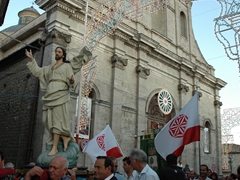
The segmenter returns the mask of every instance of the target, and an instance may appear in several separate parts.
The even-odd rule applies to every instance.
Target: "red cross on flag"
[[[157,135],[155,138],[154,143],[157,151],[165,160],[167,155],[172,154],[176,154],[174,155],[179,156],[183,153],[184,146],[192,142],[199,141],[200,141],[200,125],[198,107],[198,92],[197,90],[195,94],[191,99],[175,117],[169,121]]]
[[[82,152],[87,153],[91,158],[95,163],[95,161],[97,156],[112,156],[116,158],[124,156],[123,155],[122,151],[120,148],[109,125],[107,125],[105,129],[92,139],[90,141],[85,147]]]

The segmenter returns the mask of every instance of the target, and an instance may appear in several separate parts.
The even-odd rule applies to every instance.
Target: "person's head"
[[[178,163],[181,165],[182,164],[182,160],[179,159]]]
[[[5,164],[5,168],[14,169],[14,164],[10,162],[9,162]]]
[[[238,176],[240,176],[240,166],[238,166],[237,171]]]
[[[117,159],[115,157],[111,156],[110,158],[113,162],[114,168],[114,173],[118,172],[117,171],[118,165]]]
[[[218,174],[216,172],[212,172],[212,174],[210,176],[211,179],[214,180],[218,180]]]
[[[189,178],[194,179],[196,175],[194,171],[190,171],[189,174]]]
[[[236,174],[232,173],[228,176],[228,179],[226,180],[235,180],[237,178]]]
[[[67,52],[66,54],[66,49],[62,47],[57,47],[55,50],[55,60],[57,60],[57,61],[62,59],[62,61],[66,63],[70,63],[71,62],[66,60]]]
[[[96,161],[95,162],[94,167],[95,177],[100,180],[103,180],[109,176],[113,173],[114,173],[114,166],[113,162],[110,157],[104,156],[98,156]]]
[[[206,164],[202,164],[200,167],[200,175],[202,178],[206,178],[208,175],[208,166]]]
[[[130,157],[131,165],[133,168],[135,170],[139,172],[141,172],[144,167],[146,166],[147,162],[147,156],[145,152],[143,150],[135,148],[135,149],[132,150],[129,156]]]
[[[176,166],[177,164],[177,156],[173,154],[169,154],[168,156],[167,154],[166,161],[168,166]]]
[[[4,156],[2,152],[0,150],[0,168],[4,168]]]
[[[185,164],[185,168],[189,168],[189,165],[187,164]]]
[[[208,169],[208,177],[210,177],[212,173],[212,170],[210,169]]]
[[[125,157],[122,161],[123,161],[123,165],[124,173],[125,171],[128,175],[128,173],[132,173],[133,169],[132,165],[131,167],[131,162],[129,157]]]
[[[64,177],[66,174],[68,170],[68,162],[66,158],[62,156],[57,156],[53,158],[50,163],[48,173],[49,171],[49,176],[51,180],[57,180]]]

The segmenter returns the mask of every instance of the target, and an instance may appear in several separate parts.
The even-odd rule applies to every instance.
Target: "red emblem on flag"
[[[105,138],[105,134],[101,134],[103,135],[98,136],[96,139],[98,145],[102,150],[106,151],[105,147],[104,138]]]
[[[169,132],[171,136],[176,138],[180,138],[184,136],[186,126],[188,118],[186,115],[180,114],[182,115],[180,115],[174,119],[172,121],[170,124],[169,128]]]

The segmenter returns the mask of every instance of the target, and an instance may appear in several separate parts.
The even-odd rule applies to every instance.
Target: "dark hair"
[[[236,174],[232,173],[229,175],[234,179],[236,179],[237,178]]]
[[[201,164],[201,166],[205,166],[208,172],[209,169],[207,165],[205,164]]]
[[[0,156],[1,160],[4,160],[4,156],[2,151],[0,151]]]
[[[169,154],[169,156],[168,154],[166,158],[167,164],[168,165],[177,165],[177,156],[173,154]]]
[[[218,178],[218,174],[216,172],[212,172],[212,174],[210,176],[211,180],[213,175],[214,176],[215,174],[216,180],[220,179]]]
[[[240,166],[239,165],[237,169],[237,173],[240,177]]]
[[[131,161],[129,157],[125,157],[122,161],[126,161],[129,166],[131,163]]]
[[[66,49],[62,47],[56,47],[55,52],[56,50],[56,49],[60,48],[62,50],[64,58],[63,56],[63,62],[68,63],[70,63],[70,61],[66,60],[67,52],[66,54]]]
[[[105,167],[105,169],[110,166],[111,168],[111,173],[114,173],[114,166],[113,162],[111,158],[106,156],[97,156],[97,159],[105,159],[104,165]]]

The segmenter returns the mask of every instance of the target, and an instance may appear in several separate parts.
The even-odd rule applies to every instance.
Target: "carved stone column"
[[[111,113],[110,126],[112,126],[115,128],[121,127],[121,123],[119,120],[119,119],[122,115],[122,101],[123,101],[122,97],[124,96],[124,92],[120,91],[122,88],[122,84],[125,83],[126,79],[124,75],[125,73],[125,68],[128,64],[128,59],[126,59],[122,57],[120,57],[116,54],[115,54],[111,57],[112,67],[112,77],[111,94],[112,95],[111,100],[112,105],[111,106]]]

